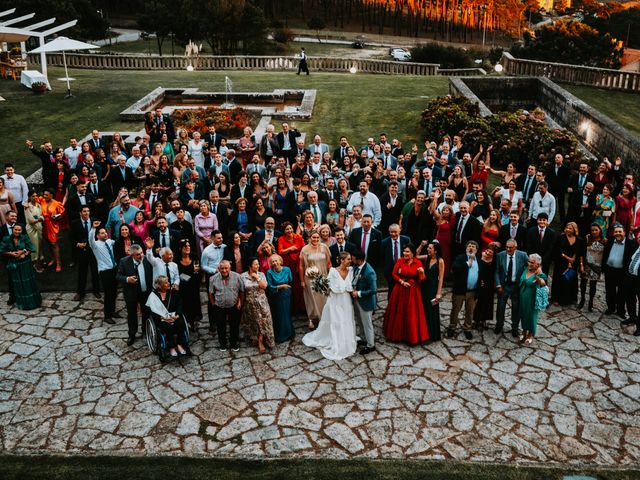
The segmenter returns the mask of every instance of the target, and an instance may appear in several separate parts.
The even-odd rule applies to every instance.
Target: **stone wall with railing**
[[[579,85],[585,85],[617,90],[633,92],[640,92],[640,73],[628,72],[617,70],[548,62],[516,58],[507,52],[503,52],[501,62],[505,75],[518,76],[524,76],[545,77],[557,82],[564,82]]]
[[[299,62],[292,57],[276,56],[202,56],[192,61],[183,56],[153,56],[97,54],[66,54],[67,65],[71,68],[90,69],[153,70],[185,70],[192,62],[195,70],[236,70],[287,71],[296,71]],[[336,72],[356,72],[376,74],[411,75],[426,76],[439,75],[486,75],[485,71],[479,68],[446,70],[440,70],[438,64],[389,61],[385,60],[325,57],[309,57],[308,62],[309,68],[313,71]],[[53,66],[63,66],[63,54],[49,53],[47,57],[47,64]],[[29,55],[28,59],[31,64],[40,64],[40,55]]]

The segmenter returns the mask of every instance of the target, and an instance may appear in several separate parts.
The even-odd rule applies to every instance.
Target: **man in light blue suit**
[[[372,319],[372,315],[377,305],[377,277],[375,271],[365,260],[365,254],[359,250],[351,254],[353,266],[353,287],[352,296],[354,300],[354,307],[355,315],[359,318],[365,340],[358,340],[358,344],[363,347],[360,351],[362,356],[375,351],[375,337]]]
[[[519,289],[520,279],[528,263],[528,256],[525,252],[517,250],[517,242],[513,239],[509,239],[506,243],[505,250],[499,253],[496,258],[495,287],[498,294],[495,333],[500,334],[503,329],[505,318],[505,311],[508,300],[511,299],[511,312],[512,336],[517,337],[519,325]]]

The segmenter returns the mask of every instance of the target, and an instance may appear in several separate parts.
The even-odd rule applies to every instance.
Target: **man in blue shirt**
[[[128,194],[123,194],[120,198],[120,204],[110,209],[106,225],[107,230],[112,238],[118,238],[120,227],[123,223],[129,224],[133,222],[136,214],[140,210],[130,204],[130,199]]]

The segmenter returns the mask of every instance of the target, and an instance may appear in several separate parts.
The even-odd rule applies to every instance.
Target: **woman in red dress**
[[[434,199],[430,204],[429,209],[436,222],[437,229],[435,239],[440,244],[441,250],[441,255],[445,265],[445,279],[447,278],[451,267],[451,248],[453,241],[453,233],[455,229],[456,217],[451,206],[445,204],[440,213],[436,208],[440,194],[439,190],[436,190]]]
[[[300,253],[305,244],[302,236],[294,232],[293,225],[289,222],[283,222],[283,234],[278,240],[278,252],[283,260],[283,265],[289,267],[293,275],[292,292],[292,315],[306,314],[303,291],[299,274],[299,269]]]
[[[626,232],[630,232],[633,222],[634,217],[633,215],[636,203],[636,196],[631,186],[627,184],[622,185],[621,193],[616,198],[616,221],[620,223],[624,226]]]
[[[606,162],[601,162],[593,178],[594,191],[597,195],[603,193],[603,189],[606,185],[611,183],[611,176],[609,172],[609,167]]]
[[[486,249],[493,243],[498,243],[498,240],[500,228],[500,224],[498,218],[498,213],[496,210],[492,210],[489,215],[489,216],[485,221],[483,227],[481,231],[481,244],[482,250]]]
[[[390,296],[384,316],[383,332],[387,340],[399,342],[403,341],[413,345],[428,340],[429,338],[420,285],[425,279],[425,274],[422,262],[415,258],[416,251],[414,245],[406,245],[403,250],[403,258],[399,259],[393,270],[392,275],[396,283]]]

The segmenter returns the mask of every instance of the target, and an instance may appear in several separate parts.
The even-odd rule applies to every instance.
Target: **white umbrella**
[[[96,49],[100,48],[98,46],[60,36],[49,42],[48,43],[33,50],[29,53],[54,52],[62,52],[65,71],[65,78],[67,85],[68,97],[71,97],[70,80],[68,73],[66,61],[65,51]]]

